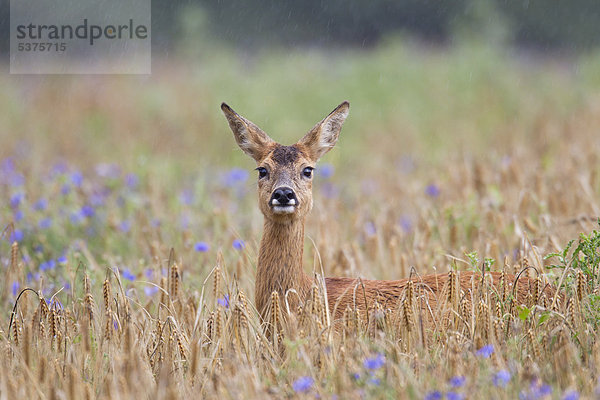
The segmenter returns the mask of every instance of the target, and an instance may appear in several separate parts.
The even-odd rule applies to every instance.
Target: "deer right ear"
[[[314,126],[298,143],[306,149],[311,159],[315,162],[323,155],[333,148],[337,141],[343,124],[349,113],[349,103],[345,101],[337,107],[325,118]]]
[[[257,126],[237,113],[225,103],[221,103],[221,108],[229,124],[238,145],[241,149],[258,163],[267,155],[270,150],[270,145],[275,142],[263,131]]]

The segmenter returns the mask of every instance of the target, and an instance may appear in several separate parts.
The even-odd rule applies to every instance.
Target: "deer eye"
[[[310,178],[312,177],[312,173],[314,168],[310,167],[305,167],[302,172],[302,173],[306,178]]]
[[[268,173],[267,169],[263,167],[260,167],[256,169],[258,171],[259,175],[259,179],[265,178],[268,174]]]

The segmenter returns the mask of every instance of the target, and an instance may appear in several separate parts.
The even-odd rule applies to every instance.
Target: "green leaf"
[[[526,321],[532,310],[526,307],[523,307],[520,311],[518,317],[524,322]]]

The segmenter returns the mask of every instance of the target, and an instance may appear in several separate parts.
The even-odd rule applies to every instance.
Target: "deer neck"
[[[258,312],[264,317],[267,310],[272,292],[277,291],[283,304],[287,292],[293,289],[297,293],[289,293],[287,297],[291,312],[296,310],[299,301],[304,299],[310,288],[312,280],[303,270],[304,220],[293,221],[284,223],[278,222],[265,218],[263,235],[261,240],[258,258],[257,272],[255,288],[255,299]]]

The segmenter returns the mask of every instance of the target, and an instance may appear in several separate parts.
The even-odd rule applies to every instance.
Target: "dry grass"
[[[31,84],[16,80],[1,83],[18,100],[2,95],[1,120],[14,135],[3,138],[2,155],[13,157],[14,169],[4,162],[0,213],[7,229],[0,247],[4,280],[1,285],[0,394],[1,398],[283,398],[294,397],[351,398],[423,398],[437,390],[475,398],[544,397],[547,384],[556,399],[575,389],[584,398],[593,398],[600,377],[598,243],[599,194],[600,99],[577,79],[548,68],[539,74],[554,87],[526,81],[529,73],[503,63],[507,75],[521,79],[492,78],[493,91],[481,81],[464,90],[445,68],[432,78],[438,83],[450,78],[449,86],[437,85],[433,95],[456,99],[446,110],[433,107],[428,119],[416,121],[388,110],[379,115],[360,112],[362,86],[348,89],[358,98],[337,148],[327,161],[337,169],[331,177],[324,166],[316,178],[314,210],[307,223],[305,268],[329,275],[387,279],[415,276],[415,281],[396,305],[375,305],[364,322],[354,310],[346,310],[340,333],[333,332],[321,286],[315,288],[295,317],[277,306],[271,309],[269,321],[260,322],[252,302],[254,272],[262,219],[256,206],[252,178],[224,169],[240,164],[235,144],[218,112],[218,97],[236,92],[228,85],[223,93],[202,79],[189,84],[177,74],[157,73],[148,83],[122,78],[50,79]],[[462,269],[489,269],[539,277],[526,303],[516,304],[508,290],[461,291],[456,284]],[[451,274],[450,284],[441,294],[441,302],[426,315],[418,275],[434,271]],[[588,234],[579,250],[546,259],[545,255],[559,251],[582,232]],[[567,298],[555,303],[541,292],[545,284],[560,285]],[[249,72],[249,81],[261,83],[262,74]],[[284,116],[273,110],[274,119],[287,128]],[[110,165],[96,166],[101,162],[118,163],[120,170],[111,172]],[[262,119],[236,107],[259,125]],[[437,71],[425,58],[427,74]],[[319,106],[326,112],[338,101]],[[394,96],[379,87],[386,101]],[[316,113],[304,128],[322,117]],[[9,204],[21,192],[19,205]],[[137,172],[137,182],[124,172]],[[74,173],[81,170],[81,185]],[[51,167],[58,160],[66,166]]]

